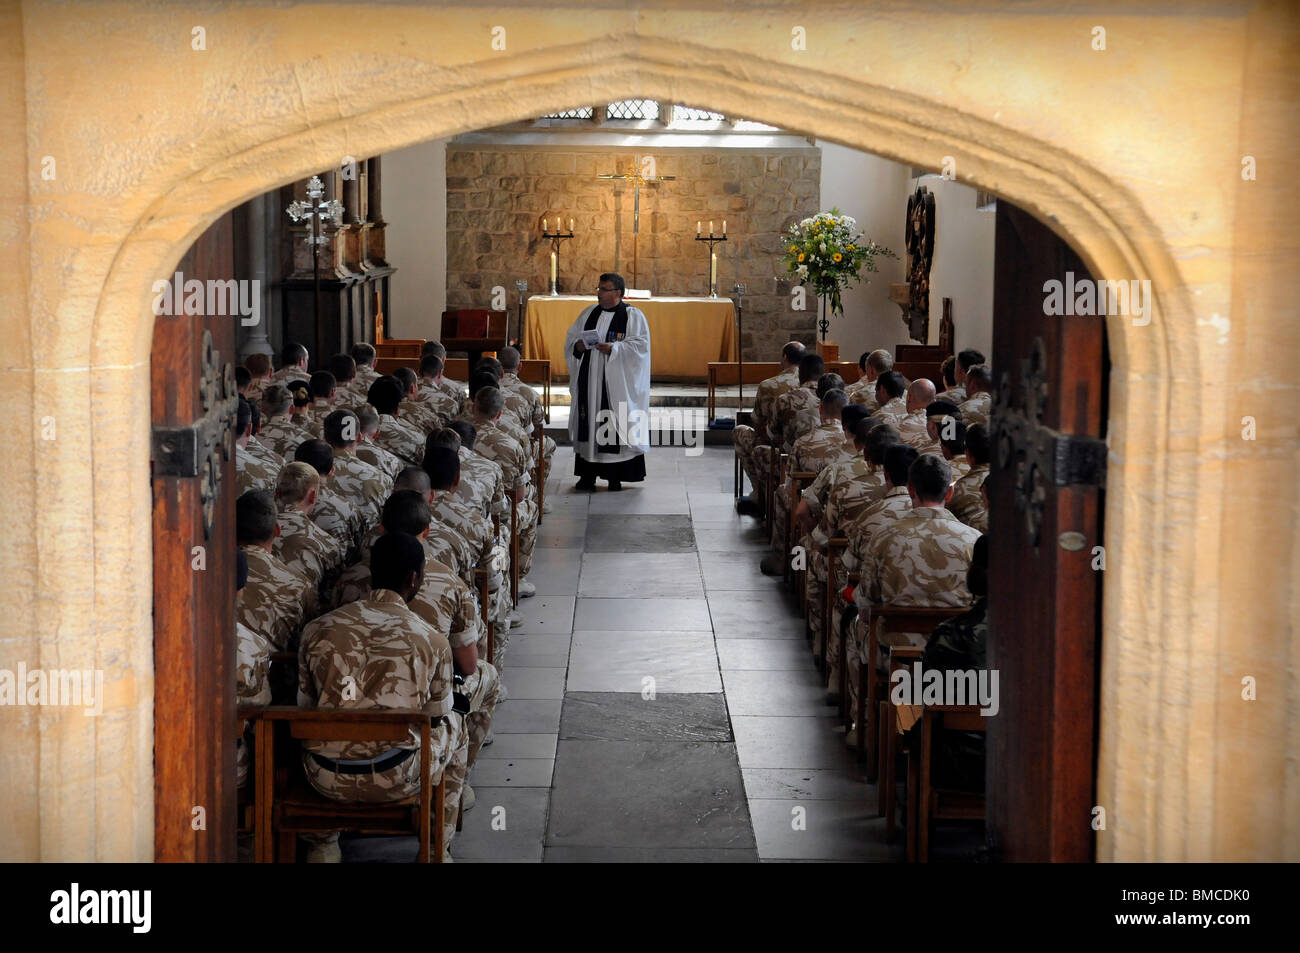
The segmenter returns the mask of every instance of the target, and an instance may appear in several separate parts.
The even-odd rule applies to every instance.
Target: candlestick
[[[710,283],[711,296],[716,297],[717,267],[717,257],[716,252],[711,252]]]
[[[702,231],[702,222],[697,221],[697,237],[701,235]]]
[[[544,218],[543,221],[543,233],[549,231],[548,224],[548,219]]]
[[[571,217],[569,220],[569,224],[570,232],[573,232],[574,228],[574,219]]]
[[[550,265],[550,285],[549,294],[553,296],[558,295],[558,253],[562,241],[574,237],[573,229],[574,219],[570,218],[570,229],[568,233],[561,232],[563,218],[556,218],[554,232],[549,231],[549,219],[543,219],[544,228],[542,237],[551,242]]]
[[[714,233],[714,224],[713,219],[709,221],[710,228],[709,233],[710,237],[713,237]]]
[[[722,233],[725,238],[727,231],[727,225],[726,220],[723,220],[722,229]]]
[[[557,277],[557,252],[553,249],[550,254],[550,279],[552,288],[555,288]]]

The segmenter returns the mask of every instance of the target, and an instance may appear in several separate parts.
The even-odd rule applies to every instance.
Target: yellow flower
[[[837,252],[833,254],[832,259],[835,262],[841,262],[843,258],[842,254]]]
[[[806,260],[806,256],[803,252],[798,255],[798,262],[802,263]]]
[[[798,249],[796,245],[791,245],[789,249],[790,253],[796,253]]]

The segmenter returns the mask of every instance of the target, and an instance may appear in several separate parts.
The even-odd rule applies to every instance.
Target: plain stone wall
[[[710,219],[719,235],[726,219],[729,241],[718,244],[718,296],[729,296],[735,282],[746,282],[744,347],[746,360],[769,360],[790,339],[813,341],[815,297],[809,296],[809,310],[794,312],[779,258],[784,247],[781,234],[789,225],[820,210],[821,152],[817,149],[734,149],[705,153],[697,149],[624,150],[451,144],[447,150],[447,307],[487,307],[493,286],[504,287],[513,302],[515,279],[527,278],[531,295],[548,291],[550,242],[541,238],[542,218],[574,220],[574,238],[561,243],[558,287],[561,294],[593,294],[600,273],[617,269],[632,287],[633,216],[634,198],[631,183],[597,178],[600,173],[629,173],[639,155],[653,154],[656,175],[677,178],[642,188],[636,287],[647,288],[656,296],[702,296],[708,294],[708,245],[695,241],[697,221],[707,235]]]

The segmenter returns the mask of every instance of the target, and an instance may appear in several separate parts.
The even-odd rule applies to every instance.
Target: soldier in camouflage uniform
[[[251,489],[274,490],[278,469],[263,457],[255,454],[247,448],[252,438],[252,406],[241,398],[238,405],[235,433],[236,476],[237,496]]]
[[[965,438],[966,459],[969,465],[968,472],[955,482],[948,508],[958,519],[982,533],[988,532],[988,510],[982,491],[989,472],[989,455],[990,451],[988,431],[984,425],[976,424],[966,429]]]
[[[315,469],[307,463],[295,462],[286,465],[279,474],[276,490],[277,515],[280,531],[274,541],[273,552],[286,565],[296,570],[317,589],[319,608],[328,608],[336,579],[344,567],[345,550],[337,540],[311,520],[310,516],[320,490],[321,478]]]
[[[499,354],[499,361],[503,369],[499,384],[508,408],[516,415],[526,434],[532,439],[537,431],[544,427],[545,413],[540,397],[532,386],[521,381],[517,374],[520,363],[520,354],[514,347],[506,347]],[[543,434],[541,444],[545,473],[551,473],[551,461],[556,448],[555,440]]]
[[[775,399],[799,385],[797,365],[805,352],[805,346],[799,342],[792,341],[783,346],[780,359],[781,372],[758,385],[751,414],[752,426],[737,424],[733,432],[733,441],[744,471],[749,477],[752,489],[749,497],[738,500],[737,509],[741,514],[759,516],[762,512],[762,503],[766,498],[766,488],[770,473],[770,447],[773,442],[769,421]]]
[[[949,401],[959,406],[972,396],[967,379],[970,368],[987,363],[983,353],[974,349],[964,349],[957,354],[954,370],[954,385],[945,392]]]
[[[928,431],[926,410],[935,398],[935,386],[929,379],[921,378],[909,384],[906,397],[906,413],[897,425],[902,441],[922,453],[932,451],[938,454],[938,447],[934,446]]]
[[[284,459],[267,444],[259,439],[258,435],[261,431],[261,415],[258,402],[248,402],[251,418],[251,435],[247,441],[245,447],[250,457],[255,457],[276,472],[284,465]]]
[[[360,425],[360,434],[355,453],[358,458],[376,468],[391,481],[395,479],[398,473],[409,464],[376,443],[379,426],[379,415],[366,404],[356,411]]]
[[[244,366],[250,374],[250,382],[244,392],[245,398],[254,405],[259,405],[265,388],[272,382],[272,367],[270,355],[261,353],[255,353],[250,355],[245,359]]]
[[[382,802],[418,796],[423,771],[433,785],[446,778],[444,825],[446,841],[453,837],[467,770],[468,742],[464,718],[453,710],[453,659],[449,640],[411,610],[409,604],[422,587],[425,557],[419,541],[408,534],[392,533],[377,542],[371,556],[372,588],[366,597],[335,610],[305,627],[299,653],[299,705],[306,708],[368,710],[388,708],[425,710],[438,719],[432,733],[432,764],[420,764],[420,733],[414,729],[407,740],[395,744],[359,742],[304,742],[303,764],[309,782],[320,794],[338,801]]]
[[[361,428],[360,421],[355,412],[346,409],[332,412],[322,422],[322,438],[330,445],[333,455],[333,469],[331,478],[336,490],[362,517],[367,529],[378,523],[383,504],[391,490],[392,480],[382,471],[361,459],[356,453]]]
[[[433,406],[422,397],[418,382],[418,378],[414,371],[407,367],[402,367],[395,370],[392,375],[403,388],[403,399],[399,405],[400,419],[414,429],[418,430],[422,439],[430,432],[441,428],[442,424]]]
[[[958,405],[966,399],[965,388],[957,386],[956,377],[956,358],[950,355],[942,362],[940,371],[945,389],[937,395],[937,400],[946,401]]]
[[[303,408],[291,419],[294,423],[317,439],[321,438],[322,423],[325,417],[336,409],[335,404],[337,385],[334,375],[329,371],[317,371],[311,375],[309,386],[312,400],[310,404]]]
[[[876,396],[878,407],[873,416],[900,429],[902,419],[908,414],[905,396],[907,384],[901,373],[890,371],[881,375],[876,382]]]
[[[273,554],[274,541],[279,531],[273,495],[264,491],[251,491],[242,495],[236,502],[236,534],[238,545],[245,554],[249,572],[247,585],[238,593],[237,620],[267,638],[279,651],[288,648],[304,624],[318,614],[318,601],[315,587],[304,577]]]
[[[264,392],[261,405],[262,419],[258,440],[282,458],[292,459],[293,452],[300,443],[311,438],[309,433],[291,422],[290,416],[293,406],[293,396],[286,386],[272,383]]]
[[[365,343],[359,343],[352,346],[350,354],[354,363],[354,373],[350,383],[350,388],[354,396],[361,401],[365,401],[370,387],[381,375],[373,367],[376,357],[376,350],[372,345]]]
[[[889,351],[878,349],[864,355],[860,358],[859,365],[863,373],[857,382],[846,389],[852,402],[866,407],[873,415],[879,406],[876,394],[877,381],[881,375],[890,372],[893,366],[893,356]]]
[[[956,406],[946,401],[937,400],[927,408],[927,430],[933,449],[922,449],[922,453],[934,453],[943,457],[950,467],[954,483],[967,473],[969,466],[965,459],[965,441],[966,425],[962,422],[960,411]]]
[[[290,381],[301,380],[308,380],[311,374],[308,369],[309,359],[309,353],[306,347],[296,342],[290,342],[283,347],[281,353],[281,368],[272,375],[271,382],[287,385]]]
[[[251,705],[263,706],[270,704],[272,697],[269,679],[270,658],[274,648],[269,639],[235,619],[236,706]],[[238,787],[243,787],[247,782],[250,766],[248,726],[246,721],[243,725],[244,736],[236,741],[236,779]],[[243,590],[246,585],[249,572],[245,552],[236,550],[236,585],[237,593]]]
[[[948,607],[968,607],[972,600],[965,581],[975,540],[981,534],[957,520],[944,506],[951,494],[951,470],[941,458],[929,454],[918,457],[909,468],[908,489],[914,508],[874,534],[863,556],[855,598],[860,614],[854,622],[854,645],[850,646],[848,684],[854,711],[859,666],[876,662],[865,658],[867,642],[866,619],[871,605]],[[903,639],[903,635],[892,635],[889,639]]]
[[[966,376],[966,384],[969,396],[960,406],[964,421],[969,425],[974,424],[988,425],[992,407],[992,392],[993,380],[991,368],[986,364],[980,364],[969,369]]]
[[[363,511],[356,509],[338,491],[333,482],[334,461],[332,448],[325,441],[312,439],[301,443],[294,453],[294,461],[309,464],[318,473],[321,482],[310,515],[313,522],[337,540],[344,554],[344,561],[349,563],[356,560],[358,550],[369,526]]]
[[[529,498],[530,484],[529,459],[517,442],[498,424],[505,404],[499,389],[482,385],[476,392],[473,424],[477,434],[475,445],[478,452],[502,467],[507,494],[512,494],[516,502],[519,560],[519,596],[533,595],[535,588],[524,579],[531,566],[537,531],[537,505],[535,500]]]
[[[410,465],[418,466],[422,458],[425,434],[398,417],[405,392],[397,380],[391,377],[381,377],[371,385],[367,394],[368,401],[378,414],[379,424],[374,437],[375,444],[387,450]]]
[[[820,399],[817,392],[820,379],[825,375],[824,361],[818,354],[806,354],[800,361],[799,386],[783,394],[774,400],[771,424],[772,444],[785,454],[790,452],[796,439],[808,430],[814,429],[817,424],[817,412]]]
[[[420,374],[420,392],[421,398],[437,417],[441,427],[445,427],[456,418],[460,408],[459,395],[454,395],[442,387],[442,370],[444,366],[443,359],[433,354],[427,354],[421,359]]]

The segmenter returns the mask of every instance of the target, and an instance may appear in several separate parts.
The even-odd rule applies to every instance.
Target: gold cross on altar
[[[623,180],[634,184],[633,262],[631,287],[637,288],[638,262],[639,214],[639,191],[641,186],[663,181],[674,181],[676,176],[658,176],[654,174],[654,158],[648,157],[637,157],[634,168],[639,171],[622,174],[600,174],[598,178]]]

